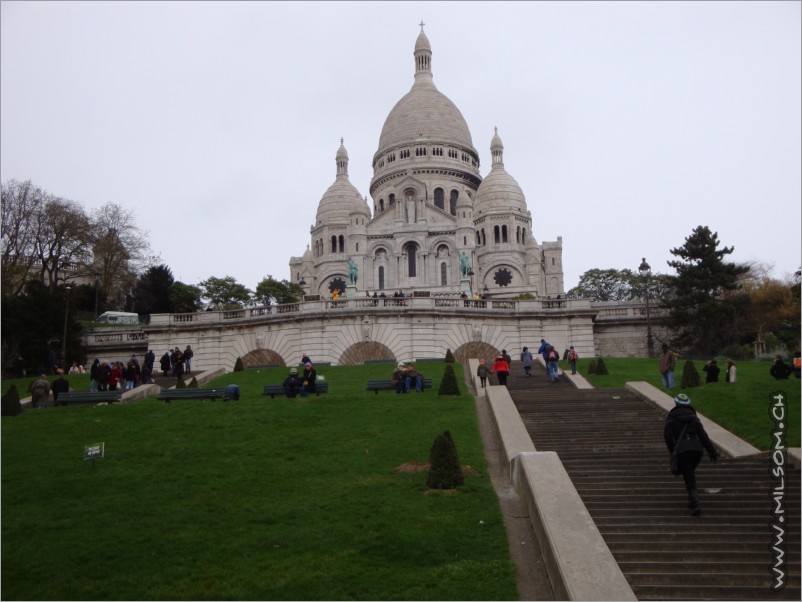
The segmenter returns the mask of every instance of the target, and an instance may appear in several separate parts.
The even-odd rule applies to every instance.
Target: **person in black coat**
[[[317,374],[311,363],[306,363],[304,367],[304,371],[302,376],[303,386],[301,393],[303,398],[312,393],[316,393],[316,386]]]
[[[169,352],[165,352],[163,356],[161,357],[160,362],[160,367],[163,372],[164,377],[167,377],[171,369],[171,358]]]
[[[720,373],[720,369],[717,365],[716,359],[711,359],[703,368],[703,370],[706,374],[706,383],[718,382],[718,378]]]
[[[69,383],[64,376],[63,369],[59,368],[57,370],[58,378],[51,384],[51,388],[53,395],[54,404],[58,406],[58,397],[60,393],[64,393],[69,392]],[[67,405],[63,401],[61,405]]]
[[[295,398],[301,390],[303,386],[302,380],[298,377],[298,371],[296,368],[292,368],[288,377],[284,380],[283,384],[286,395],[289,398]]]
[[[677,448],[679,463],[679,472],[683,477],[688,496],[688,506],[693,517],[702,514],[697,491],[695,470],[701,460],[704,449],[708,452],[710,459],[715,462],[718,458],[718,454],[691,404],[691,400],[686,394],[680,393],[674,398],[675,407],[668,413],[664,427],[664,438],[670,454]]]
[[[774,363],[770,369],[770,374],[777,380],[782,380],[787,379],[790,377],[792,370],[790,366],[784,362],[781,355],[776,355]]]

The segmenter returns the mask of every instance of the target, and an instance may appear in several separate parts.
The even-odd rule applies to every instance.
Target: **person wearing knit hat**
[[[479,359],[479,365],[477,369],[477,375],[480,379],[481,384],[481,388],[486,388],[487,377],[489,373],[489,369],[486,365],[485,359]]]
[[[715,462],[718,458],[718,454],[691,404],[689,396],[683,393],[679,393],[674,397],[675,407],[668,413],[664,426],[664,437],[669,453],[673,453],[676,448],[678,455],[678,474],[682,474],[688,497],[688,507],[693,517],[701,514],[701,508],[698,496],[696,483],[695,470],[702,458],[704,449],[708,452],[710,459]]]
[[[291,368],[287,377],[283,383],[286,395],[289,398],[295,398],[302,388],[302,381],[299,377],[297,368]]]

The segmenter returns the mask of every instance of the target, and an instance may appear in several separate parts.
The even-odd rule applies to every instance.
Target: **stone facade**
[[[480,173],[480,162],[468,126],[456,105],[436,88],[432,74],[432,50],[427,36],[421,30],[414,48],[415,70],[413,87],[391,110],[383,126],[377,150],[373,158],[373,177],[370,184],[371,206],[348,178],[349,156],[342,142],[335,156],[336,179],[320,200],[306,253],[289,261],[293,281],[301,283],[307,294],[330,297],[334,290],[352,295],[380,292],[391,295],[396,291],[426,290],[435,295],[485,294],[497,298],[528,294],[538,298],[563,295],[562,240],[538,244],[532,234],[532,217],[520,186],[504,168],[502,140],[496,131],[491,141],[491,172],[483,179]]]

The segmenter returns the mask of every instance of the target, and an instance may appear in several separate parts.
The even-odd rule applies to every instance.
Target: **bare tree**
[[[150,246],[146,235],[136,225],[133,218],[133,213],[114,203],[106,203],[97,213],[93,221],[94,247],[94,267],[100,274],[99,281],[103,305],[124,308],[132,299],[137,275],[146,265],[152,259],[149,254]]]
[[[83,208],[76,203],[69,200],[48,196],[41,211],[37,217],[37,236],[35,251],[40,271],[40,282],[54,290],[61,282],[65,282],[70,276],[87,275],[91,261],[91,249],[92,241],[90,221]]]
[[[23,182],[11,180],[2,184],[2,225],[1,229],[2,239],[2,262],[0,266],[0,272],[2,276],[1,285],[4,293],[15,295],[19,293],[30,278],[30,274],[36,263],[35,247],[37,238],[37,217],[41,212],[44,205],[46,194],[43,190],[32,184],[30,180]]]

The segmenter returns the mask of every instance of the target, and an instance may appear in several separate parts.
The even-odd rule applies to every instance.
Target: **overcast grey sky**
[[[505,167],[524,190],[538,243],[563,237],[566,290],[576,285],[580,274],[592,268],[636,269],[645,256],[655,272],[674,273],[665,263],[698,224],[718,232],[722,244],[736,247],[730,260],[769,263],[776,278],[788,277],[801,265],[802,133],[800,6],[799,1],[677,2],[1,2],[0,178],[26,180],[91,210],[111,201],[135,212],[137,226],[150,234],[151,247],[184,283],[229,275],[252,290],[265,275],[289,280],[288,258],[304,254],[320,198],[335,179],[335,155],[342,137],[349,155],[350,181],[368,196],[372,160],[386,116],[413,84],[413,50],[421,19],[432,47],[434,82],[465,116],[486,177],[491,163],[489,145],[496,125],[504,144]]]

